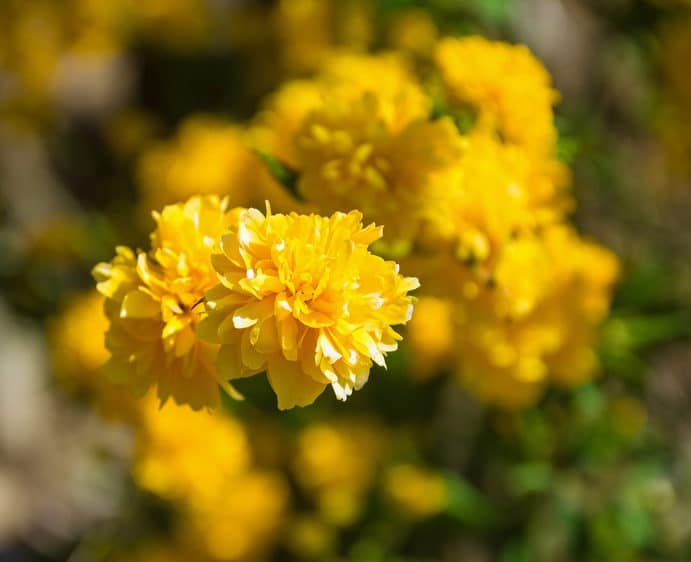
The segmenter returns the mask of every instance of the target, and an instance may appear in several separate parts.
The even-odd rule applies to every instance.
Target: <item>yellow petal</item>
[[[161,313],[160,304],[150,296],[138,290],[135,290],[128,293],[125,297],[122,304],[120,312],[121,318],[146,318],[153,317]]]
[[[186,355],[191,351],[197,340],[196,339],[195,334],[191,327],[187,326],[177,334],[175,338],[175,355],[178,357],[182,357]]]
[[[296,361],[298,356],[298,343],[297,345],[298,328],[297,324],[292,316],[288,316],[279,324],[280,332],[280,342],[284,357],[290,361]]]
[[[233,316],[233,323],[236,329],[241,329],[251,327],[259,321],[268,318],[273,312],[274,304],[273,299],[267,298],[260,301],[253,301],[237,309]]]
[[[328,335],[325,330],[321,330],[317,342],[317,346],[320,353],[332,364],[342,358],[341,352],[339,353]]]
[[[244,331],[241,342],[242,363],[251,370],[257,371],[263,369],[267,359],[266,355],[261,354],[255,349],[250,340],[250,335],[248,331]]]
[[[281,347],[279,342],[276,324],[272,319],[268,319],[260,324],[251,328],[250,337],[252,344],[258,352],[266,355],[275,353],[280,351]]]
[[[287,361],[281,357],[274,357],[269,362],[267,372],[269,381],[277,397],[279,410],[284,410],[299,406],[306,406],[312,403],[325,389],[326,385],[315,381],[309,376],[303,373],[298,362]]]
[[[214,314],[202,319],[197,325],[196,330],[197,337],[202,341],[209,343],[220,343],[219,334],[219,325],[225,320],[225,316],[218,314]]]
[[[257,372],[243,367],[240,345],[234,344],[222,345],[219,350],[217,358],[217,365],[220,376],[224,379],[232,380],[251,376]]]
[[[184,329],[189,325],[189,320],[185,318],[178,316],[173,316],[166,324],[163,330],[162,334],[162,338],[167,338]]]

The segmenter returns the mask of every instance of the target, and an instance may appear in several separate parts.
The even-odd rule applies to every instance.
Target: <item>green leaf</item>
[[[495,517],[493,509],[488,499],[465,480],[453,473],[446,473],[445,476],[448,494],[448,502],[447,511],[449,514],[463,523],[475,527],[485,527],[489,526]]]
[[[552,481],[552,467],[545,463],[523,463],[512,468],[509,474],[509,483],[514,492],[520,495],[546,491],[549,487]]]
[[[273,177],[291,193],[291,195],[300,201],[304,201],[297,188],[299,174],[285,164],[274,157],[260,150],[255,150],[255,152],[264,164]]]

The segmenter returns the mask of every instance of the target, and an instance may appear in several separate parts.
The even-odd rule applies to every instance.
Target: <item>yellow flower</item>
[[[439,231],[455,240],[457,256],[464,261],[483,262],[484,269],[490,269],[501,254],[505,245],[518,236],[529,234],[539,227],[561,220],[571,205],[566,192],[569,181],[568,170],[560,163],[536,155],[519,146],[502,144],[492,135],[479,129],[464,138],[464,154],[454,165],[447,177],[448,194],[439,209]]]
[[[452,319],[455,334],[453,347],[458,358],[457,373],[460,381],[484,401],[508,408],[520,408],[535,402],[549,384],[571,387],[585,382],[597,372],[597,360],[593,348],[599,325],[607,313],[612,287],[617,275],[617,260],[611,253],[595,244],[584,241],[567,226],[555,225],[544,229],[539,236],[520,237],[506,245],[495,266],[493,277],[483,280],[474,267],[447,256],[434,257],[418,263],[426,289],[431,294],[453,300]]]
[[[381,237],[382,229],[373,225],[363,228],[360,212],[336,213],[332,216],[266,214],[252,209],[241,212],[221,240],[220,249],[211,258],[221,283],[206,294],[208,317],[197,327],[201,339],[222,344],[217,362],[223,377],[234,379],[266,371],[280,409],[309,405],[330,384],[338,398],[343,400],[366,383],[373,361],[384,367],[386,353],[395,350],[400,337],[390,326],[407,322],[411,316],[413,299],[406,294],[418,286],[417,279],[401,277],[396,264],[371,254],[367,246]]]
[[[384,484],[384,491],[393,505],[407,515],[414,518],[426,518],[438,514],[445,508],[448,495],[446,483],[441,475],[412,465],[403,464],[390,467],[385,475]]]
[[[306,116],[321,105],[323,98],[323,86],[316,81],[304,80],[296,80],[285,84],[265,101],[248,130],[248,142],[254,148],[276,159],[291,169],[296,169],[298,165],[295,143],[295,138]],[[257,177],[260,181],[261,193],[271,202],[273,209],[281,211],[310,211],[309,205],[296,199],[265,170],[258,170]]]
[[[138,165],[138,180],[146,213],[163,206],[185,200],[195,195],[210,195],[227,196],[232,205],[247,205],[250,201],[252,185],[257,183],[255,177],[259,167],[259,163],[246,145],[243,131],[236,126],[209,117],[197,116],[185,121],[174,138],[157,144],[144,153]]]
[[[290,82],[268,100],[251,129],[252,144],[283,162],[299,174],[297,189],[302,197],[324,214],[355,209],[361,209],[367,219],[386,224],[386,241],[392,249],[406,249],[424,225],[437,220],[435,203],[447,192],[441,174],[460,153],[460,139],[452,122],[448,119],[429,121],[432,104],[403,58],[392,54],[369,56],[351,54],[330,57],[314,80]]]
[[[498,130],[508,142],[518,144],[542,154],[551,154],[555,148],[557,134],[554,126],[552,107],[558,100],[558,93],[552,88],[549,73],[525,46],[517,46],[487,40],[480,37],[446,38],[438,43],[435,58],[448,92],[449,101],[461,107],[469,106],[476,111],[480,122]]]
[[[330,0],[280,0],[277,4],[274,15],[276,23],[276,29],[280,46],[279,55],[287,73],[293,75],[314,71],[339,48],[339,44],[349,50],[358,51],[365,49],[372,39],[373,33],[373,4],[367,0],[350,0],[346,2]]]
[[[427,55],[432,51],[438,34],[438,30],[433,19],[426,10],[412,8],[395,14],[389,26],[388,33],[388,43],[395,48],[418,55]]]
[[[345,526],[353,524],[360,515],[365,497],[372,484],[382,453],[385,437],[382,428],[373,422],[361,420],[352,421],[333,423],[320,423],[309,426],[301,432],[293,467],[297,480],[301,487],[315,496],[318,508],[323,518],[334,525]]]
[[[343,101],[354,101],[370,94],[379,100],[380,117],[391,130],[399,131],[412,121],[421,118],[427,118],[432,108],[432,102],[421,87],[409,64],[402,56],[392,53],[377,55],[364,55],[346,54],[334,56],[326,61],[318,78],[324,85],[325,97],[339,99]]]
[[[292,168],[296,168],[298,164],[294,142],[303,121],[310,112],[320,107],[323,100],[323,87],[318,81],[296,80],[285,84],[265,101],[261,109],[250,128],[249,133],[252,145],[279,160]]]
[[[271,540],[279,530],[288,497],[285,483],[280,476],[272,472],[260,471],[253,465],[252,454],[244,427],[237,421],[217,411],[212,413],[204,411],[195,412],[186,407],[169,403],[159,410],[153,401],[147,401],[144,409],[143,424],[137,438],[133,474],[138,485],[176,504],[179,515],[176,536],[183,539],[184,544],[200,545],[212,560],[256,560],[271,544]]]
[[[263,471],[251,471],[234,478],[227,479],[225,487],[219,489],[215,497],[202,499],[196,498],[191,504],[184,517],[184,532],[196,542],[201,543],[214,560],[244,561],[263,560],[277,538],[285,519],[285,510],[288,498],[288,489],[282,477],[278,473]]]
[[[168,500],[175,501],[200,501],[217,496],[218,491],[224,488],[226,480],[236,477],[248,471],[251,463],[251,453],[245,430],[239,422],[219,412],[194,411],[186,407],[169,403],[159,409],[152,396],[147,396],[142,403],[142,422],[137,435],[133,468],[134,479],[140,487]]]
[[[28,8],[17,3],[3,3],[0,19],[13,24],[4,26],[3,35],[0,39],[0,51],[6,51],[5,60],[0,62],[0,72],[7,75],[8,83],[12,85],[3,95],[1,110],[7,104],[11,110],[42,116],[50,106],[53,95],[53,82],[55,71],[66,42],[63,28],[60,22],[60,8],[53,3],[37,2]]]
[[[551,310],[558,322],[563,326],[564,336],[558,351],[547,358],[547,364],[555,384],[566,387],[573,387],[588,381],[598,370],[598,361],[593,349],[597,335],[597,329],[608,314],[612,289],[619,276],[620,265],[618,259],[613,253],[593,242],[578,238],[575,232],[565,227],[550,229],[545,236],[547,248],[552,260],[558,264],[558,290],[552,297]]]
[[[94,291],[71,298],[61,315],[50,321],[49,330],[54,375],[62,387],[73,394],[84,395],[94,403],[98,412],[110,419],[130,419],[136,412],[134,397],[128,388],[114,385],[103,376],[102,369],[108,358],[103,335],[108,327],[108,321],[103,310],[105,298]]]
[[[593,348],[597,328],[607,312],[611,290],[617,274],[617,261],[613,255],[596,245],[582,240],[567,227],[557,226],[547,230],[540,242],[544,247],[529,249],[540,261],[518,259],[507,265],[505,276],[483,297],[473,300],[469,299],[463,304],[465,323],[459,327],[461,355],[464,359],[461,376],[479,394],[489,401],[512,407],[529,404],[540,396],[543,388],[550,383],[562,386],[575,386],[589,380],[597,372],[597,360]],[[521,277],[527,286],[531,277],[539,289],[512,289],[522,296],[513,298],[514,308],[506,304],[505,292]]]
[[[314,70],[334,46],[333,11],[332,3],[327,0],[279,0],[275,14],[278,38],[281,42],[280,54],[283,64],[290,73],[297,73]]]
[[[436,204],[445,192],[444,172],[460,152],[460,139],[452,122],[446,118],[430,122],[422,112],[412,122],[396,114],[396,107],[370,92],[353,101],[333,99],[320,110],[312,112],[305,121],[297,140],[300,177],[298,187],[301,194],[323,212],[360,208],[366,218],[386,225],[386,241],[392,245],[411,243],[425,225],[436,220]]]
[[[214,364],[215,347],[198,341],[195,336],[195,327],[204,309],[202,302],[204,292],[217,282],[210,260],[211,249],[235,214],[227,212],[226,202],[212,196],[206,198],[195,197],[185,203],[165,207],[161,213],[153,213],[158,226],[151,236],[151,250],[146,253],[119,246],[116,257],[110,262],[98,264],[93,271],[98,290],[106,297],[106,312],[110,323],[105,342],[112,356],[107,365],[108,372],[117,381],[130,384],[141,394],[156,383],[162,404],[171,396],[177,403],[187,403],[196,409],[219,404],[218,384],[225,385],[218,377]]]
[[[428,296],[420,298],[415,306],[415,312],[406,330],[407,342],[411,350],[411,374],[417,378],[427,378],[434,375],[451,362],[453,346],[453,302],[449,299],[444,299]]]

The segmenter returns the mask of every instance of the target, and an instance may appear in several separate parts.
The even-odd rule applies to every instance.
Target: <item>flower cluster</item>
[[[129,382],[142,394],[155,384],[162,404],[171,396],[177,403],[188,403],[195,409],[218,406],[220,386],[235,394],[228,381],[266,371],[281,409],[310,404],[330,384],[341,401],[366,383],[373,361],[383,367],[385,354],[396,349],[400,337],[391,327],[410,320],[413,300],[407,293],[419,286],[416,279],[399,276],[397,265],[372,254],[367,247],[381,237],[382,229],[373,225],[363,227],[360,212],[336,213],[330,217],[274,214],[239,208],[228,211],[227,202],[211,196],[191,198],[187,203],[168,206],[154,216],[158,226],[151,236],[151,249],[146,252],[120,247],[111,263],[102,263],[93,268],[99,292],[107,298],[105,308],[110,324],[105,342],[112,355],[106,369],[116,381]]]
[[[446,299],[428,302],[433,297],[423,297],[420,304],[423,312],[431,306],[440,307],[451,320],[442,325],[447,347],[435,350],[432,359],[455,369],[459,380],[485,401],[510,408],[522,407],[535,401],[549,382],[566,387],[573,387],[588,380],[597,369],[597,361],[593,348],[598,326],[607,314],[611,287],[617,275],[619,265],[612,254],[593,243],[580,239],[572,229],[561,224],[546,228],[541,238],[522,239],[508,246],[498,262],[490,284],[481,281],[473,269],[453,258],[434,259],[419,264],[420,270],[427,270],[422,277],[423,285],[434,294],[443,294]],[[411,336],[427,328],[431,320],[422,313],[410,324]],[[414,349],[425,342],[419,334],[409,339]],[[448,280],[441,283],[434,281],[443,276]]]
[[[449,364],[463,383],[482,399],[507,406],[521,406],[535,400],[550,382],[571,385],[588,379],[598,367],[592,347],[617,274],[616,258],[593,243],[583,241],[565,221],[572,206],[569,169],[558,159],[553,106],[559,98],[543,65],[524,47],[470,37],[444,39],[416,56],[428,58],[425,81],[401,54],[362,55],[340,54],[325,58],[314,78],[290,82],[269,97],[247,129],[198,117],[184,123],[176,138],[149,151],[139,163],[141,185],[149,201],[163,204],[198,193],[218,193],[243,206],[230,211],[218,201],[194,199],[162,211],[149,253],[120,249],[117,259],[94,269],[111,323],[106,344],[113,355],[108,370],[146,390],[154,381],[163,402],[169,396],[197,407],[218,404],[218,386],[266,371],[281,410],[309,404],[329,385],[341,401],[365,384],[374,363],[384,367],[386,354],[396,349],[400,336],[391,328],[411,319],[412,299],[407,293],[418,286],[417,279],[399,276],[397,265],[373,254],[370,249],[398,257],[424,281],[423,297],[440,315],[437,330],[429,330],[429,313],[411,324],[414,369],[427,375]],[[259,196],[278,201],[278,207],[315,211],[319,214],[274,214],[243,208]],[[277,197],[283,183],[305,202],[299,204],[288,195]],[[265,168],[251,151],[258,151],[268,163]],[[385,227],[363,227],[363,219]],[[428,343],[432,333],[440,335],[434,346]]]
[[[297,173],[296,188],[300,196],[323,213],[359,208],[366,219],[385,225],[384,238],[375,245],[381,251],[403,257],[405,266],[423,279],[423,297],[443,312],[434,329],[411,325],[412,363],[417,373],[431,373],[444,364],[454,364],[462,382],[485,400],[509,406],[524,405],[536,399],[549,381],[564,384],[584,381],[597,370],[592,347],[597,327],[604,317],[617,270],[616,259],[605,250],[582,240],[565,223],[573,202],[569,190],[570,172],[557,156],[557,138],[553,108],[558,96],[543,65],[525,48],[475,37],[442,39],[428,56],[433,75],[422,82],[405,60],[393,54],[336,56],[327,60],[313,79],[290,83],[270,97],[253,124],[249,136],[259,149],[274,155]],[[428,340],[431,333],[441,334],[438,342],[430,347]],[[602,303],[596,314],[588,306],[591,301]],[[567,299],[573,306],[559,306],[560,299]],[[419,323],[424,326],[424,309]]]

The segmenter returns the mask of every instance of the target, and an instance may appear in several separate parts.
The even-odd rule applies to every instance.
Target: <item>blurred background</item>
[[[0,562],[68,561],[287,560],[520,562],[577,561],[691,561],[691,12],[689,0],[59,0],[0,0],[0,521]],[[153,224],[148,211],[191,195],[189,184],[208,194],[243,184],[248,164],[241,158],[242,128],[261,108],[265,97],[287,80],[311,76],[330,52],[398,50],[421,57],[440,36],[472,34],[528,45],[548,69],[562,98],[556,110],[560,156],[574,171],[575,221],[581,232],[613,250],[623,263],[610,314],[599,336],[600,377],[574,391],[550,390],[534,407],[506,412],[482,404],[447,376],[415,376],[414,354],[405,346],[390,358],[389,368],[342,405],[327,392],[314,407],[280,413],[264,380],[244,384],[245,403],[227,403],[228,416],[197,419],[188,411],[135,406],[97,372],[107,355],[99,336],[106,327],[89,273],[96,262],[111,259],[116,243],[144,247]],[[266,192],[243,194],[242,202],[262,204]],[[277,208],[287,207],[276,185]]]

